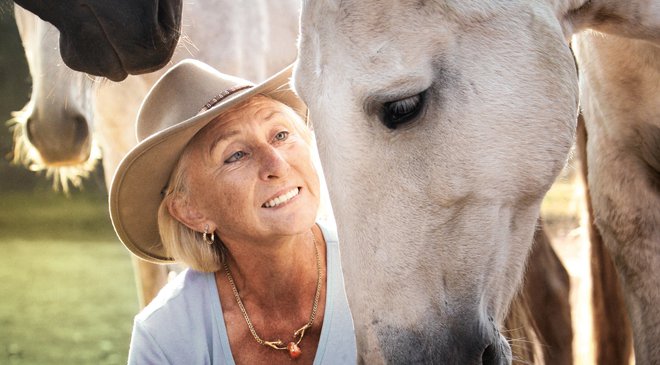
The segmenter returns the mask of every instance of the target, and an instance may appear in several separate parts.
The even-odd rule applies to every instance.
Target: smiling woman
[[[321,193],[320,181],[312,161],[312,135],[302,119],[307,109],[288,86],[291,68],[286,69],[259,85],[220,73],[201,62],[188,60],[176,65],[157,82],[142,105],[137,126],[140,142],[122,161],[113,180],[110,195],[110,211],[117,234],[130,251],[144,259],[159,263],[180,262],[190,267],[164,289],[135,320],[128,363],[144,363],[289,364],[291,358],[305,364],[340,364],[356,362],[356,348],[352,321],[343,287],[337,240],[333,227],[323,222],[316,223]]]

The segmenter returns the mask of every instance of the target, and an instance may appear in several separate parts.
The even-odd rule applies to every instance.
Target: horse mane
[[[90,156],[85,162],[75,165],[49,165],[44,162],[36,148],[33,146],[28,137],[27,120],[29,113],[32,107],[33,101],[31,100],[22,110],[18,111],[12,112],[12,118],[6,122],[13,135],[14,148],[11,154],[11,163],[24,166],[31,171],[36,172],[45,172],[46,178],[52,180],[52,186],[54,191],[62,191],[67,195],[70,190],[70,186],[81,189],[83,180],[89,177],[90,173],[95,170],[97,164],[101,157],[101,149],[93,138]]]

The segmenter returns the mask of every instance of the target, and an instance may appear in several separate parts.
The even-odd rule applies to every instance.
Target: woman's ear
[[[197,207],[186,198],[180,194],[175,194],[167,203],[167,207],[170,215],[191,229],[198,232],[204,232],[205,226],[208,226],[208,221],[204,215],[197,209]]]

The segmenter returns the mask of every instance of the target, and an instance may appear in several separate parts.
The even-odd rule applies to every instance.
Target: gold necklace
[[[256,332],[241,299],[226,261],[222,261],[225,273],[232,288],[233,293],[237,303],[245,319],[250,331],[257,343],[261,345],[268,346],[277,350],[288,350],[291,358],[296,360],[302,353],[299,344],[302,340],[306,330],[311,327],[316,315],[321,288],[321,263],[316,240],[312,231],[312,237],[315,253],[317,268],[317,286],[312,310],[309,321],[302,327],[293,333],[294,340],[285,345],[284,342],[279,339],[275,341],[265,341],[260,338]]]

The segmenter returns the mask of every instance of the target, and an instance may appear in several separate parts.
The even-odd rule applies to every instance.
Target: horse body
[[[93,131],[103,153],[103,166],[108,187],[121,158],[137,143],[134,126],[139,107],[149,89],[165,70],[137,76],[130,76],[121,83],[101,83],[81,73],[71,72],[65,68],[53,42],[57,34],[55,29],[26,11],[18,9],[16,13],[22,28],[40,30],[23,40],[28,58],[37,57],[40,63],[30,62],[30,71],[33,77],[33,93],[19,128],[28,128],[29,132],[19,133],[27,136],[44,155],[43,148],[65,151],[73,148],[69,155],[81,148],[75,143],[52,136],[77,130],[79,123],[71,123],[71,119],[61,120],[41,119],[43,115],[59,116],[64,111],[83,109],[85,113],[86,128]],[[182,17],[183,29],[179,45],[174,53],[172,62],[191,57],[197,58],[225,72],[258,82],[283,68],[295,60],[296,54],[297,21],[300,5],[297,0],[277,1],[259,0],[238,2],[226,0],[202,0],[185,4]],[[155,296],[166,280],[164,267],[134,259],[141,304],[145,305]],[[29,107],[30,105],[47,106],[49,110]],[[213,12],[208,9],[225,9],[221,12]],[[38,129],[36,124],[27,120],[39,120]],[[76,182],[79,177],[69,177]],[[28,145],[25,141],[18,145]]]
[[[597,33],[585,33],[574,37],[573,42],[576,58],[580,64],[581,101],[589,137],[588,142],[589,183],[596,223],[621,277],[629,316],[634,330],[635,356],[638,364],[650,364],[660,361],[660,348],[657,344],[660,337],[660,213],[660,101],[660,47],[647,41]]]
[[[122,80],[129,74],[140,74],[157,70],[163,67],[171,57],[178,40],[181,18],[182,0],[62,0],[55,2],[35,0],[14,0],[17,4],[53,24],[60,32],[60,52],[67,65],[73,69],[95,75],[104,76],[116,81]]]
[[[542,199],[565,162],[573,139],[578,108],[578,81],[568,41],[572,34],[587,28],[653,41],[660,37],[660,3],[649,1],[582,0],[457,2],[327,0],[303,2],[299,59],[294,77],[297,90],[309,106],[342,242],[342,259],[348,295],[355,323],[361,363],[420,363],[499,364],[511,362],[508,345],[498,332],[510,301],[519,284]],[[634,332],[641,363],[659,362],[657,345],[660,302],[657,269],[658,256],[657,151],[657,129],[647,126],[642,155],[653,169],[638,168],[639,184],[644,184],[649,196],[629,200],[624,193],[612,201],[599,184],[610,184],[616,195],[623,183],[592,181],[602,178],[627,182],[607,165],[608,175],[591,175],[593,163],[590,156],[590,183],[595,199],[609,202],[596,210],[601,227],[623,229],[628,235],[615,253],[615,262],[629,256],[630,263],[618,265],[621,275],[633,281],[632,305]],[[639,215],[611,213],[616,202]],[[630,217],[647,228],[639,238],[637,230]],[[650,98],[654,106],[642,113],[656,110],[656,96]],[[639,209],[633,201],[646,199]]]

